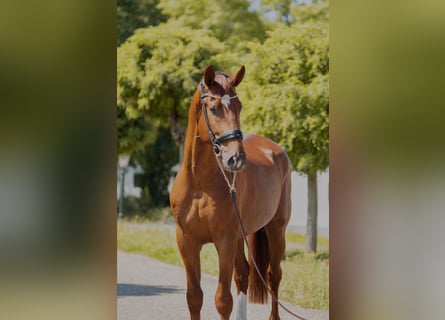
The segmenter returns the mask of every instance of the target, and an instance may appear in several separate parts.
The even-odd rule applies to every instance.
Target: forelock
[[[225,91],[233,90],[233,87],[230,81],[229,80],[229,76],[222,72],[218,71],[216,72],[215,73],[215,81],[218,82]]]

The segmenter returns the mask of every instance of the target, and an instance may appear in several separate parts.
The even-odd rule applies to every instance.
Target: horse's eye
[[[218,110],[216,106],[212,106],[211,108],[210,106],[210,110],[212,114],[216,115]]]

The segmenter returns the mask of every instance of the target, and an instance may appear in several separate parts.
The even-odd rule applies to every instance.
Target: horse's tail
[[[256,232],[249,237],[249,246],[253,257],[259,270],[262,277],[267,281],[267,271],[270,259],[268,241],[266,233],[264,228],[262,228]],[[261,279],[252,261],[251,255],[249,255],[250,274],[249,275],[249,301],[253,303],[263,304],[267,303],[268,297],[268,292],[267,288]]]

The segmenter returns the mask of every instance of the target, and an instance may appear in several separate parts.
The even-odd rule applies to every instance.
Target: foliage
[[[309,4],[302,3],[300,4],[290,6],[290,12],[292,24],[300,24],[308,22],[327,24],[329,23],[329,0],[320,0],[318,1],[312,1],[315,3]]]
[[[284,23],[289,24],[291,20],[290,7],[294,1],[290,0],[261,0],[261,10],[264,16],[268,16],[269,20],[274,20],[275,23],[277,20]]]
[[[315,1],[307,0],[262,0],[261,3],[260,10],[264,16],[274,23],[283,23],[287,25],[304,23],[310,21],[316,21],[325,23],[328,22],[329,16],[329,0],[313,0]]]
[[[137,140],[137,142],[133,142],[133,148],[136,144],[140,149],[132,148],[132,162],[139,163],[144,173],[136,175],[138,181],[137,186],[142,188],[141,198],[137,200],[126,200],[124,205],[132,205],[124,210],[126,214],[145,214],[149,208],[156,207],[164,207],[168,205],[168,186],[171,175],[171,167],[175,165],[179,161],[178,148],[174,142],[167,126],[166,125],[158,124],[146,127],[146,131],[142,131],[142,128],[136,125],[131,124],[143,122],[140,118],[124,123],[129,128],[118,128],[118,136],[122,130],[128,134],[126,138],[117,139],[121,152],[126,150],[123,145],[129,139],[129,135],[133,134],[133,138],[142,137],[146,140]]]
[[[153,25],[157,25],[166,20],[166,18],[156,7],[160,0],[117,0],[117,45],[122,44],[127,38],[133,34],[136,29]],[[138,117],[128,117],[124,109],[121,105],[117,111],[117,126],[118,130],[117,141],[117,146],[118,154],[132,154],[135,152],[139,152],[144,149],[147,144],[153,142],[159,125],[159,121],[155,121],[146,115]]]
[[[138,215],[142,213],[147,211],[147,206],[145,202],[140,199],[136,197],[132,196],[126,196],[124,202],[123,211],[125,214],[125,216],[131,216]],[[119,198],[117,204],[119,207]]]
[[[170,169],[174,165],[179,161],[178,149],[173,140],[168,128],[164,125],[157,126],[157,137],[153,142],[146,145],[143,151],[135,153],[132,159],[139,163],[144,171],[144,173],[141,177],[141,186],[144,188],[143,199],[147,199],[150,207],[164,207],[168,205],[168,185],[171,174]]]
[[[281,262],[283,273],[283,278],[281,282],[279,298],[297,305],[304,308],[328,310],[328,294],[329,290],[328,276],[329,262],[328,253],[324,252],[319,254],[303,254],[302,251],[291,251],[286,253],[287,259]],[[183,266],[183,263],[175,242],[175,230],[174,225],[129,221],[125,220],[119,223],[117,237],[118,249],[123,251],[142,254],[146,256],[152,257],[174,265]],[[213,275],[217,275],[219,270],[216,250],[213,244],[206,244],[201,251],[201,260],[202,272]]]
[[[131,154],[143,150],[146,145],[155,141],[156,137],[156,131],[159,123],[150,119],[149,117],[144,117],[128,118],[123,107],[118,107],[117,112],[117,146],[118,154]]]
[[[166,21],[166,18],[156,7],[160,0],[117,0],[117,44],[119,45],[124,42],[127,38],[133,34],[134,30],[151,25],[157,25],[162,22]]]
[[[243,100],[244,110],[242,114],[242,123],[249,130],[266,136],[276,141],[285,148],[295,169],[300,172],[307,174],[314,174],[319,170],[325,170],[328,164],[329,88],[328,25],[319,23],[308,22],[302,25],[279,25],[269,33],[269,37],[263,45],[251,43],[252,53],[249,60],[250,71],[244,85],[246,96]]]
[[[329,307],[329,259],[317,259],[314,254],[301,254],[293,257],[288,260],[281,263],[283,274],[283,278],[281,284],[279,297],[284,300],[295,303],[304,308],[327,310]]]
[[[243,0],[210,1],[206,0],[185,0],[181,1],[173,0],[160,0],[159,8],[163,14],[167,16],[170,20],[174,20],[182,25],[196,29],[210,30],[220,41],[224,41],[230,48],[239,49],[243,47],[246,42],[256,39],[262,42],[265,38],[265,30],[262,21],[257,13],[249,10],[249,1]]]

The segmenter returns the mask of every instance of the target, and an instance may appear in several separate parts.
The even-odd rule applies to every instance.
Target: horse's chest
[[[201,238],[210,239],[210,234],[215,225],[223,226],[227,221],[227,209],[222,206],[220,201],[213,196],[211,196],[201,191],[192,191],[189,195],[188,206],[183,206],[181,212],[178,212],[177,218],[179,224],[185,231],[192,230],[195,235],[198,229]]]
[[[206,199],[200,198],[191,198],[188,207],[183,207],[184,211],[178,212],[177,218],[177,222],[185,234],[189,235],[193,239],[201,243],[211,242],[211,235],[208,221],[205,208],[206,206]]]
[[[174,199],[177,201],[172,201],[172,205],[174,213],[178,220],[179,224],[185,224],[190,222],[199,218],[203,211],[208,201],[203,195],[202,191],[192,191],[188,192],[178,199]]]
[[[186,220],[187,221],[195,223],[208,223],[209,220],[213,218],[217,210],[217,206],[215,202],[212,198],[201,192],[196,192],[193,198],[190,209],[187,215]]]

